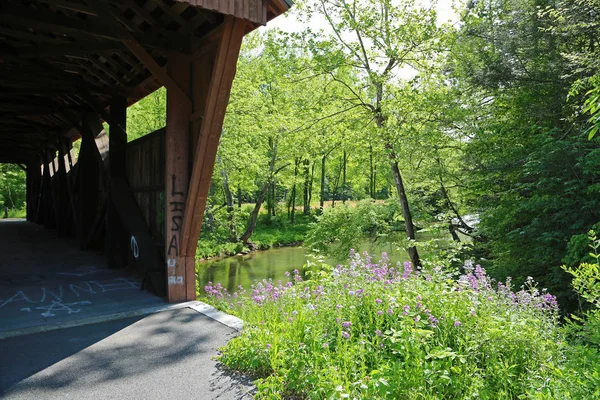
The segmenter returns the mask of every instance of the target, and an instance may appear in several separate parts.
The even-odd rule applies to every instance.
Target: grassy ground
[[[264,212],[259,215],[256,227],[250,241],[252,248],[262,250],[280,246],[288,246],[302,243],[308,230],[308,224],[313,221],[314,216],[307,216],[297,213],[294,225],[287,220],[287,215],[281,215],[269,218]],[[203,234],[200,238],[198,245],[196,256],[199,260],[217,256],[223,257],[251,251],[250,246],[245,246],[241,243],[228,241],[215,235],[209,235]]]

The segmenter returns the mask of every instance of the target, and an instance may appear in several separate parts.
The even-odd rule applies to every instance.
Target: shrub
[[[410,263],[391,265],[385,253],[377,264],[367,255],[352,254],[348,266],[336,266],[329,274],[317,273],[311,281],[302,281],[298,272],[287,282],[262,282],[255,285],[249,296],[239,293],[230,294],[219,285],[208,285],[205,290],[212,302],[244,319],[245,327],[241,334],[222,349],[221,361],[230,368],[259,376],[257,397],[274,399],[295,396],[310,399],[334,398],[447,399],[479,398],[492,399],[550,395],[548,382],[555,378],[565,347],[558,324],[558,309],[555,297],[543,291],[538,291],[531,281],[518,291],[513,291],[509,282],[494,284],[480,266],[466,265],[464,274],[439,268],[414,271]]]
[[[588,234],[586,240],[589,248],[593,251],[588,251],[587,258],[590,262],[584,262],[574,268],[563,266],[562,268],[573,277],[572,284],[573,288],[578,295],[588,303],[585,308],[586,310],[578,315],[572,315],[565,326],[567,336],[571,342],[567,354],[567,363],[556,382],[557,390],[565,398],[600,398],[600,267],[599,263],[600,255],[600,240],[592,229]]]
[[[371,199],[359,201],[354,208],[346,204],[326,209],[322,215],[318,217],[318,221],[310,226],[305,242],[306,247],[331,256],[341,260],[347,256],[350,249],[354,247],[359,247],[363,242],[368,241],[374,242],[379,241],[389,242],[400,241],[404,234],[399,234],[404,229],[403,222],[399,221],[399,211],[397,202],[377,203]]]

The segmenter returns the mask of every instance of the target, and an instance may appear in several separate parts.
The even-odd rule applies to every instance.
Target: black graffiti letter
[[[177,235],[172,235],[169,246],[167,254],[170,256],[171,254],[171,250],[174,249],[175,249],[175,256],[178,257],[178,250]]]
[[[175,189],[175,183],[176,179],[175,175],[172,175],[172,189],[171,194],[173,197],[178,195],[182,196],[185,194],[182,192],[177,192]]]

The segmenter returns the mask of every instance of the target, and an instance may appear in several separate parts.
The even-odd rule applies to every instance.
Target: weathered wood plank
[[[119,177],[114,177],[110,183],[110,189],[113,194],[111,200],[119,214],[120,219],[126,232],[132,243],[137,249],[137,257],[136,262],[144,275],[144,284],[148,284],[152,287],[150,289],[160,296],[165,296],[165,280],[164,265],[156,247],[153,242],[152,238],[148,231],[147,226],[129,186],[125,178]]]
[[[188,292],[186,284],[188,277],[186,273],[186,259],[182,249],[181,239],[183,215],[187,199],[189,175],[189,147],[191,103],[188,98],[189,94],[167,88],[167,115],[165,151],[166,163],[165,169],[166,181],[166,211],[165,215],[166,241],[165,257],[167,265],[167,277],[168,281],[167,290],[169,302],[175,302],[195,299],[195,279],[193,294]],[[172,53],[169,58],[167,68],[169,75],[175,79],[178,87],[189,88],[191,79],[191,58],[185,55]]]
[[[176,0],[179,1],[184,2],[212,11],[257,23],[264,25],[267,21],[265,17],[263,20],[264,10],[267,6],[263,0],[180,0]]]

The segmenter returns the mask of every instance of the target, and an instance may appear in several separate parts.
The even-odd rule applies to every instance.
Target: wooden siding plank
[[[263,0],[176,0],[178,1],[191,4],[204,9],[217,12],[226,15],[234,16],[234,17],[247,20],[264,25],[267,22],[266,17],[266,5]]]

